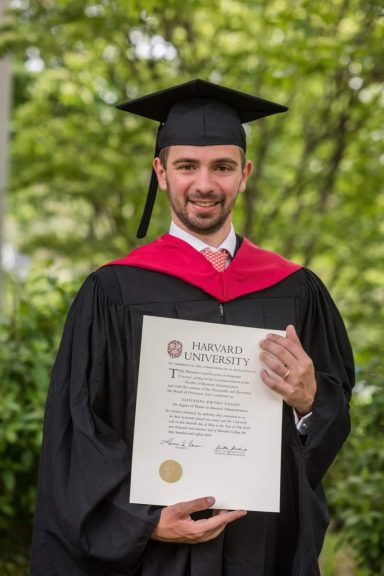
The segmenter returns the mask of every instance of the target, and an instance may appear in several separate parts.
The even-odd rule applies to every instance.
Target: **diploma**
[[[215,508],[278,512],[280,500],[281,434],[282,426],[282,398],[263,384],[259,374],[263,366],[259,358],[259,342],[270,332],[286,335],[280,331],[193,321],[144,316],[143,323],[133,448],[130,502],[157,505],[168,505],[204,496],[215,496]]]

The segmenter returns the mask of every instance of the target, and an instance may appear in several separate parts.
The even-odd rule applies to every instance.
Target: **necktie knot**
[[[217,271],[222,272],[225,270],[225,266],[229,253],[226,249],[221,249],[217,251],[213,251],[207,248],[201,251],[201,253],[211,264]]]

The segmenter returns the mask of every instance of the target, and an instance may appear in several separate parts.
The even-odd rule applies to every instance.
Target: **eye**
[[[228,164],[218,164],[215,168],[216,171],[222,172],[226,172],[233,171],[233,166]]]
[[[181,164],[177,166],[177,170],[186,171],[190,171],[195,169],[195,166],[192,164]]]

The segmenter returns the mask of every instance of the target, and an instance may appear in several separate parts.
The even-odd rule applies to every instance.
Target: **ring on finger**
[[[286,372],[282,378],[283,380],[287,379],[290,373],[290,371],[288,367],[286,365]]]

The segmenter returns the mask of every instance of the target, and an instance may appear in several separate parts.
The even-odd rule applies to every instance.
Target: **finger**
[[[234,521],[239,519],[248,513],[244,510],[238,510],[230,511],[222,510],[218,513],[207,519],[198,520],[194,522],[194,528],[199,535],[203,538],[203,533],[207,534],[211,532],[222,531],[226,525]]]
[[[215,498],[211,497],[205,497],[183,502],[182,502],[169,506],[169,509],[172,509],[176,516],[183,517],[188,516],[194,512],[205,510],[211,507],[215,502]]]
[[[288,364],[290,363],[292,364],[291,360],[288,356],[288,354],[281,353],[280,356],[274,355],[268,352],[264,351],[260,353],[260,358],[267,368],[273,372],[276,376],[283,379],[288,376],[289,372]]]
[[[221,515],[222,515],[229,511],[228,510],[220,509],[214,509],[212,512],[212,516]]]
[[[227,511],[223,510],[216,515],[207,520],[203,530],[202,531],[200,526],[196,526],[197,530],[196,534],[194,538],[195,543],[200,542],[205,542],[213,539],[223,532],[228,524],[239,519],[247,514],[246,510]],[[213,520],[220,519],[220,523],[216,526],[214,526]],[[209,530],[207,530],[208,526],[208,523],[210,523]],[[198,520],[195,525],[199,523]],[[204,520],[200,521],[204,523]]]
[[[286,338],[297,344],[301,347],[301,342],[297,334],[295,327],[292,325],[288,325],[286,329]]]
[[[280,395],[285,399],[289,394],[291,390],[291,386],[287,382],[287,381],[280,378],[278,379],[274,378],[269,374],[267,370],[263,369],[260,373],[260,375],[264,383],[273,391]]]
[[[179,505],[173,505],[173,512],[171,506],[164,508],[161,514],[159,522],[151,536],[152,539],[167,542],[187,543],[191,544],[208,541],[219,535],[225,528],[227,524],[240,518],[246,514],[246,511],[239,510],[230,512],[223,510],[217,510],[218,513],[210,518],[193,521],[190,516],[186,517],[174,516],[174,509],[180,507]],[[187,503],[181,503],[182,505]]]
[[[265,350],[276,356],[286,364],[290,361],[295,360],[299,360],[307,356],[299,340],[288,338],[275,334],[268,334],[266,338],[260,342],[260,347]]]
[[[242,510],[230,511],[218,511],[219,513],[207,519],[202,519],[194,521],[191,519],[185,519],[180,521],[177,532],[177,541],[181,542],[192,543],[205,542],[218,536],[225,528],[228,524],[246,515],[246,511]]]

